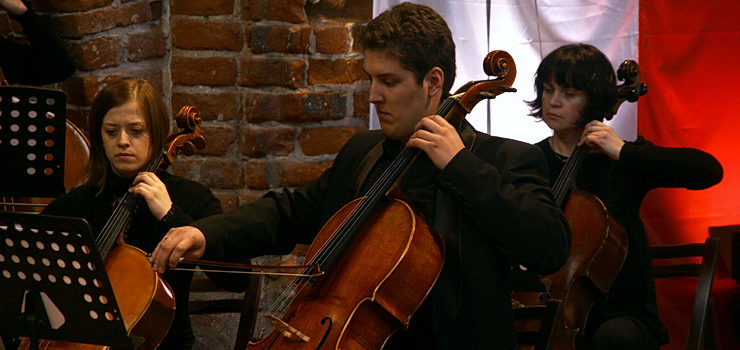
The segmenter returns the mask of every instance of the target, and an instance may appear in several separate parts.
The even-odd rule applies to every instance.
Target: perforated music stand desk
[[[0,212],[0,308],[0,329],[4,336],[24,336],[33,339],[44,339],[104,345],[115,348],[132,349],[139,345],[143,339],[128,336],[102,260],[98,252],[88,223],[82,219],[23,213]]]
[[[14,197],[47,197],[52,198],[64,193],[64,167],[66,128],[66,95],[62,91],[26,86],[0,86],[0,160],[3,165],[0,171],[0,195]]]

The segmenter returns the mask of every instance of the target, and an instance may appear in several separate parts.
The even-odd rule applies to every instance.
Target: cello
[[[580,349],[585,347],[584,331],[591,308],[598,299],[606,297],[608,290],[616,278],[627,255],[627,238],[625,230],[608,212],[602,201],[594,195],[575,187],[575,181],[582,163],[587,154],[588,145],[577,146],[567,161],[553,186],[553,192],[556,202],[561,208],[571,227],[572,239],[570,256],[563,267],[557,272],[542,278],[549,287],[547,295],[539,295],[534,300],[532,295],[514,293],[513,299],[526,305],[542,304],[549,298],[561,300],[558,317],[555,322],[550,339],[551,349]],[[618,80],[625,82],[617,87],[617,101],[611,112],[613,116],[624,101],[635,102],[647,92],[647,86],[641,83],[639,77],[639,67],[635,61],[625,59],[617,70]]]
[[[143,342],[137,349],[155,349],[166,335],[174,316],[175,305],[174,294],[170,287],[152,268],[146,253],[138,248],[126,244],[123,240],[123,233],[133,215],[139,198],[127,191],[113,211],[113,213],[96,239],[96,245],[101,254],[126,330],[129,335],[143,338]],[[173,162],[179,152],[190,156],[197,149],[205,148],[205,140],[200,131],[201,118],[197,109],[192,106],[183,106],[175,118],[182,131],[168,136],[166,145],[151,164],[140,171],[145,172],[153,172],[159,169],[164,169]],[[108,349],[107,346],[74,343],[61,341],[41,340],[38,348],[51,349]],[[29,340],[24,338],[19,349],[30,349]]]
[[[284,349],[355,348],[380,349],[393,332],[407,326],[413,314],[429,294],[442,269],[444,257],[444,246],[440,236],[432,232],[409,204],[393,195],[391,189],[399,178],[420,153],[419,149],[406,147],[365,195],[350,202],[338,211],[327,221],[314,240],[307,253],[305,263],[317,265],[326,273],[322,276],[298,277],[267,311],[265,316],[276,328],[262,340],[248,343],[247,349]],[[484,59],[484,71],[496,79],[469,82],[440,104],[436,113],[446,118],[463,117],[480,101],[509,91],[517,72],[513,60],[506,51],[492,51]]]

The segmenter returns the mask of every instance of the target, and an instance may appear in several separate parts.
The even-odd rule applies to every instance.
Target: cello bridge
[[[280,331],[283,336],[289,339],[294,340],[299,340],[305,342],[310,342],[310,337],[309,337],[287,323],[278,318],[271,315],[264,315],[268,322],[274,326],[276,330]]]

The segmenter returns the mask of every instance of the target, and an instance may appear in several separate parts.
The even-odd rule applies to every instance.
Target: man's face
[[[421,83],[417,83],[413,72],[402,67],[397,59],[382,52],[370,50],[365,50],[363,68],[371,82],[369,97],[369,102],[375,105],[378,117],[382,131],[390,138],[405,143],[414,132],[414,127],[423,117],[434,114],[438,102],[438,98],[433,99],[429,92],[428,78],[423,79]]]

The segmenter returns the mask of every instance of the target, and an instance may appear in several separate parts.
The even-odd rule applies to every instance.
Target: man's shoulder
[[[477,148],[491,150],[491,149],[506,150],[520,150],[524,151],[531,150],[538,150],[539,147],[529,143],[505,137],[495,136],[480,132],[477,132],[476,145]]]
[[[385,139],[385,134],[380,130],[370,130],[356,134],[349,139],[342,148],[339,154],[345,153],[349,153],[353,154],[358,153],[364,153],[368,151],[373,147]]]
[[[354,135],[346,144],[351,144],[359,146],[362,145],[374,145],[380,142],[385,139],[385,134],[380,130],[369,130]]]

